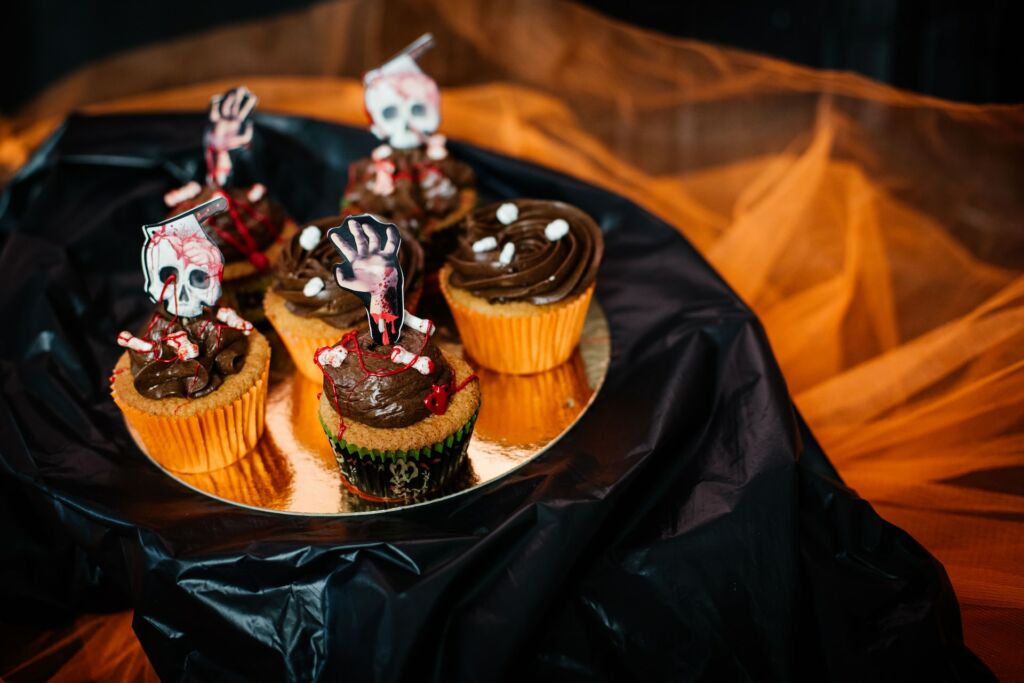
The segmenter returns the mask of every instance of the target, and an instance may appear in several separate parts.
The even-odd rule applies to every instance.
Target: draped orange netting
[[[1024,148],[1024,107],[962,105],[901,92],[851,74],[817,71],[738,51],[664,37],[625,26],[574,5],[525,0],[496,6],[483,0],[422,2],[326,2],[296,13],[227,27],[122,54],[84,68],[51,88],[16,117],[0,121],[0,163],[9,175],[72,106],[95,112],[205,108],[210,95],[243,81],[261,97],[261,109],[364,125],[359,76],[424,31],[433,31],[438,46],[420,62],[443,85],[443,132],[455,138],[544,164],[627,196],[679,228],[751,306],[763,321],[796,403],[845,481],[890,520],[910,532],[944,563],[961,601],[967,643],[1006,681],[1024,674],[1019,638],[1024,627]],[[152,675],[124,616],[85,616],[65,630],[41,635],[0,673],[12,679],[43,666],[68,680]]]

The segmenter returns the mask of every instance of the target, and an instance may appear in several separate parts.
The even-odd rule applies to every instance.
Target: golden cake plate
[[[169,471],[152,461],[169,475],[193,490],[231,504],[264,511],[311,515],[339,515],[362,514],[423,504],[460,494],[505,475],[540,455],[558,441],[590,407],[605,377],[610,359],[611,342],[607,320],[595,297],[589,309],[579,347],[567,362],[547,372],[524,376],[506,375],[480,368],[468,357],[479,378],[482,397],[479,417],[468,448],[468,467],[444,492],[429,500],[399,505],[367,502],[343,488],[333,451],[317,417],[320,387],[297,372],[273,331],[267,334],[274,347],[268,397],[265,433],[254,450],[229,467],[207,473],[186,474]],[[435,318],[438,325],[437,339],[443,350],[464,356],[452,324]]]

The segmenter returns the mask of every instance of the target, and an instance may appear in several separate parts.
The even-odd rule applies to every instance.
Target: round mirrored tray
[[[468,450],[468,466],[446,489],[430,499],[402,504],[377,503],[364,500],[343,488],[333,452],[316,415],[321,387],[298,373],[272,331],[268,335],[275,344],[267,407],[266,430],[256,449],[229,467],[202,474],[185,474],[163,470],[189,488],[232,504],[279,513],[325,515],[362,514],[424,504],[460,494],[507,474],[540,455],[563,436],[589,408],[605,377],[610,357],[610,334],[606,318],[595,298],[590,307],[579,346],[567,362],[544,373],[521,376],[501,374],[478,367],[470,357],[466,359],[477,371],[482,395],[480,413]],[[439,309],[433,318],[438,325],[438,341],[446,351],[464,355],[450,319]]]

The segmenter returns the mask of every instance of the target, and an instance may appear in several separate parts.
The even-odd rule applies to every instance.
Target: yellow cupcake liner
[[[536,306],[532,312],[519,316],[493,314],[461,304],[451,294],[447,278],[442,275],[440,282],[442,292],[450,307],[464,347],[471,357],[484,367],[500,372],[512,374],[529,374],[548,370],[565,362],[578,344],[594,289],[594,284],[571,301]]]
[[[141,442],[149,456],[170,471],[184,473],[200,473],[227,467],[255,448],[263,433],[269,370],[269,356],[259,376],[252,387],[230,403],[189,416],[151,414],[135,407],[120,398],[115,387],[112,397],[123,413],[127,424]]]

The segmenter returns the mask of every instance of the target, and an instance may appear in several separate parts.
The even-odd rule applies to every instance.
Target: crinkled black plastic
[[[138,451],[108,393],[108,375],[120,350],[113,342],[119,329],[136,329],[149,311],[139,266],[140,226],[164,215],[161,194],[200,174],[202,115],[74,117],[42,148],[0,198],[0,295],[2,394],[0,398],[0,615],[7,622],[53,623],[82,610],[135,608],[135,631],[159,674],[167,680],[668,680],[969,680],[991,676],[963,643],[957,601],[942,566],[905,533],[884,521],[840,481],[796,414],[759,322],[676,230],[618,196],[534,166],[453,143],[452,152],[476,168],[484,198],[529,196],[567,200],[593,215],[606,231],[607,249],[596,292],[612,327],[613,349],[608,379],[589,413],[553,450],[504,479],[455,498],[412,509],[348,518],[266,515],[205,498],[162,473]],[[374,146],[368,133],[314,121],[263,115],[239,180],[260,179],[299,221],[335,213],[348,162]]]

